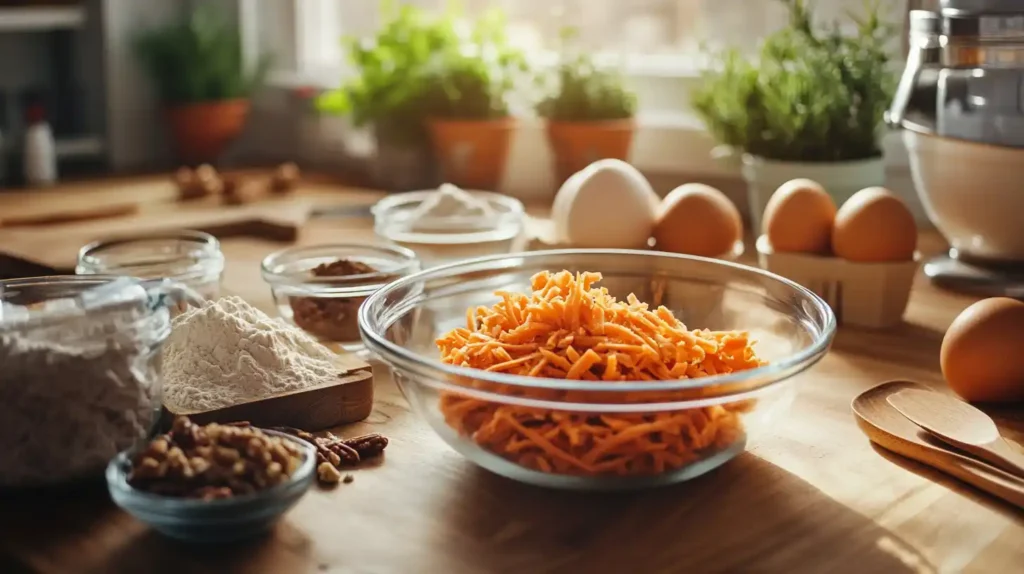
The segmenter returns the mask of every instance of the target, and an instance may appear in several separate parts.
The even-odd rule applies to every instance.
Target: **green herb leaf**
[[[886,47],[895,30],[881,20],[878,0],[868,2],[865,15],[858,19],[856,33],[848,36],[840,31],[837,23],[823,30],[814,28],[811,9],[805,0],[781,0],[789,6],[789,26],[771,35],[763,42],[757,58],[747,58],[736,50],[726,50],[712,55],[714,64],[703,76],[703,82],[691,96],[692,105],[714,137],[727,146],[756,156],[779,161],[828,162],[866,159],[880,156],[880,125],[895,88],[896,78],[889,70],[890,57]]]

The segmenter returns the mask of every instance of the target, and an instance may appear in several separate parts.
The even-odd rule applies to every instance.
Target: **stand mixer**
[[[930,220],[952,245],[949,253],[925,263],[924,272],[938,286],[985,296],[1006,296],[1024,299],[1024,2],[1017,0],[942,0],[940,12],[911,10],[908,63],[885,121],[892,127],[901,129],[908,150],[915,187]]]

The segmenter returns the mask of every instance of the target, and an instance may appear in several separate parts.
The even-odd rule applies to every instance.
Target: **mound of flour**
[[[211,410],[260,399],[281,393],[312,388],[328,383],[337,378],[337,368],[333,362],[335,354],[301,330],[268,315],[235,296],[207,302],[203,307],[189,309],[173,319],[173,331],[163,351],[164,404],[175,412],[195,412]]]

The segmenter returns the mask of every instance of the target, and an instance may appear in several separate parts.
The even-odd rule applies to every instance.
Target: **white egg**
[[[585,175],[585,170],[581,170],[568,178],[562,185],[557,192],[553,203],[551,219],[554,226],[555,238],[559,243],[568,243],[566,219],[568,211],[568,206],[574,198],[580,182]]]
[[[556,196],[552,212],[556,235],[561,240],[578,248],[641,248],[646,246],[653,230],[659,199],[648,181],[636,168],[620,160],[607,159],[595,162],[571,177],[563,184]]]

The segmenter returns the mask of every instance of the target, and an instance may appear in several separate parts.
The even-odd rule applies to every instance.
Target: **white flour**
[[[163,351],[164,403],[174,411],[196,412],[216,409],[281,393],[316,387],[330,382],[337,377],[337,368],[333,362],[335,354],[304,332],[278,319],[274,319],[237,297],[229,297],[214,301],[210,301],[200,308],[192,308],[173,319],[173,331]]]
[[[113,455],[146,437],[156,421],[159,405],[152,385],[157,379],[153,354],[161,323],[165,330],[168,319],[166,311],[145,318],[135,310],[70,318],[49,326],[0,333],[0,487],[54,484],[100,474]]]

